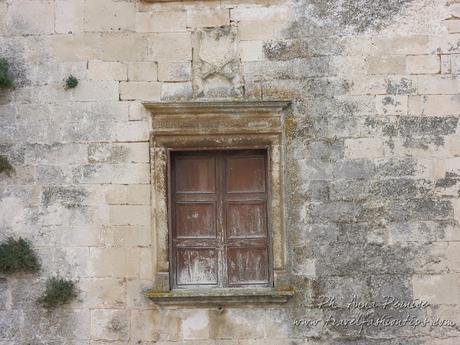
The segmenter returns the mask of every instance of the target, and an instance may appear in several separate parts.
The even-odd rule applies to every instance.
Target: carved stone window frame
[[[284,119],[283,115],[290,103],[285,101],[215,101],[211,102],[197,102],[143,103],[150,112],[152,125],[150,141],[151,176],[152,190],[152,223],[154,286],[145,295],[157,303],[174,304],[264,302],[285,302],[293,293],[285,283],[286,271],[285,228],[283,194]],[[176,150],[240,149],[265,148],[269,154],[271,186],[271,229],[274,287],[270,288],[251,289],[245,288],[236,288],[205,290],[171,290],[170,285],[169,239],[168,184],[170,152]]]

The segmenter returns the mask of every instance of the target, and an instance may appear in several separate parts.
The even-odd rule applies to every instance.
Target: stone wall
[[[40,275],[17,275],[0,277],[0,345],[216,344],[329,345],[454,345],[460,343],[460,195],[460,4],[458,0],[305,0],[149,2],[138,0],[0,0],[0,56],[11,62],[16,88],[0,90],[0,153],[7,156],[17,171],[12,177],[0,174],[0,237],[19,236],[32,240],[44,266]],[[283,306],[252,306],[232,308],[159,308],[143,297],[143,290],[153,286],[153,261],[150,212],[149,114],[140,102],[223,98],[237,99],[293,99],[291,115],[287,118],[286,171],[287,249],[291,284],[298,290],[294,300]],[[366,327],[362,333],[355,327],[297,325],[295,320],[342,317],[355,311],[319,307],[323,296],[335,296],[341,301],[350,301],[353,295],[368,303],[391,295],[404,300],[419,298],[430,302],[430,308],[410,310],[412,316],[453,320],[455,327]],[[56,274],[77,280],[80,297],[70,305],[49,313],[34,303],[44,287],[45,278]],[[71,73],[80,80],[77,88],[65,91],[62,81]],[[391,310],[387,313],[401,317],[406,311]]]

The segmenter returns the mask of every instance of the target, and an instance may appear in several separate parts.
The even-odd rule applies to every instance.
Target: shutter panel
[[[218,247],[217,215],[218,185],[217,166],[216,157],[211,154],[202,153],[198,154],[188,153],[178,153],[173,155],[171,160],[173,176],[171,183],[172,193],[172,225],[173,249],[172,258],[174,267],[173,286],[178,287],[189,287],[195,285],[217,286],[219,282]]]
[[[268,241],[267,216],[267,186],[266,156],[264,151],[250,151],[244,152],[237,151],[226,154],[224,162],[225,178],[226,179],[224,195],[225,233],[228,286],[263,285],[268,285],[269,279]]]

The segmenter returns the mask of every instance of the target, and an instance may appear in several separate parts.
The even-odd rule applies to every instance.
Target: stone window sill
[[[217,289],[195,290],[175,290],[167,292],[162,291],[150,290],[146,291],[145,296],[157,304],[168,305],[228,305],[254,303],[255,304],[265,303],[278,304],[286,303],[294,294],[294,290],[281,290],[266,288],[249,289],[245,288],[240,289],[236,288],[230,289]]]

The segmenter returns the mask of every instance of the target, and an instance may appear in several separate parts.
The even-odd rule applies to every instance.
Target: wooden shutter
[[[179,288],[199,286],[218,287],[268,286],[270,282],[267,201],[268,203],[267,170],[267,157],[264,150],[226,151],[174,152],[171,157],[172,258],[173,280],[173,287]]]

